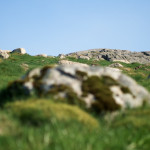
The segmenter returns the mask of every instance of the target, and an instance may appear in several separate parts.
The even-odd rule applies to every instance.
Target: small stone
[[[124,66],[122,64],[118,63],[114,63],[108,66],[111,67],[115,67],[122,68]]]
[[[61,59],[64,59],[65,57],[65,55],[64,54],[60,54],[57,56]]]
[[[47,54],[39,54],[35,56],[39,56],[47,58],[48,57]]]
[[[85,59],[89,60],[91,59],[87,56],[82,56],[82,55],[77,58],[79,59]]]

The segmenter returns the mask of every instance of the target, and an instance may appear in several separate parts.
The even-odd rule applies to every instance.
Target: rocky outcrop
[[[76,57],[76,58],[85,57],[85,56],[89,58],[90,60],[90,58],[98,60],[102,60],[103,59],[108,61],[117,62],[117,61],[127,63],[132,63],[137,62],[143,64],[150,63],[150,53],[149,51],[141,52],[133,52],[126,50],[110,49],[90,49],[92,50],[81,51],[73,53],[67,54],[67,56]]]
[[[150,102],[150,96],[147,90],[141,86],[137,84],[134,80],[120,72],[113,72],[108,68],[87,66],[83,66],[78,64],[74,65],[65,65],[54,67],[48,66],[41,68],[34,69],[29,72],[20,80],[16,81],[8,86],[6,91],[8,97],[27,95],[29,96],[33,94],[38,94],[38,96],[52,96],[58,100],[62,100],[64,98],[68,103],[73,104],[85,104],[86,108],[99,113],[105,111],[112,111],[117,110],[121,108],[137,107],[142,105],[146,102]]]
[[[26,50],[23,48],[19,48],[15,49],[11,52],[14,53],[26,54]]]

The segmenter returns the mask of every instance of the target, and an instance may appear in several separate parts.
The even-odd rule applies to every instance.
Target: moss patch
[[[12,115],[8,115],[5,111],[5,113],[1,111],[0,112],[0,136],[4,135],[8,135],[15,134],[17,129],[18,132],[19,130],[18,125],[16,121],[14,121],[14,119],[10,116]]]
[[[82,80],[89,75],[86,74],[88,73],[78,70],[76,72],[76,76],[80,79]]]
[[[103,111],[111,111],[119,109],[121,107],[117,104],[116,104],[114,99],[113,98],[111,90],[109,89],[110,85],[118,84],[114,81],[114,80],[109,77],[101,77],[101,78],[96,76],[92,76],[87,79],[88,80],[83,81],[82,88],[83,92],[83,96],[87,96],[88,93],[90,93],[94,95],[95,97],[95,101],[92,105],[92,110],[93,110],[99,113]]]
[[[30,96],[29,95],[29,93],[28,89],[27,89],[23,86],[24,82],[23,80],[17,80],[9,84],[7,88],[0,91],[0,99],[1,97],[0,102],[0,106],[2,106],[4,102],[5,103],[6,103],[8,99],[10,101],[11,101],[17,98],[21,98]]]
[[[121,89],[123,93],[130,93],[131,95],[131,90],[130,92],[129,88],[125,87],[122,86]]]
[[[57,102],[58,100],[69,104],[76,105],[77,105],[83,108],[85,107],[85,104],[83,100],[79,98],[75,92],[74,92],[72,88],[62,84],[58,85],[53,85],[47,94],[47,96],[50,95],[54,96],[57,95],[59,96],[59,93],[63,93],[65,97],[63,98],[61,97],[57,98]]]
[[[7,109],[13,113],[22,123],[26,123],[34,126],[38,126],[46,122],[46,123],[49,122],[50,123],[55,120],[64,121],[71,120],[75,120],[82,123],[87,126],[91,127],[92,128],[98,127],[98,121],[96,120],[91,116],[87,113],[83,111],[76,106],[72,106],[67,104],[58,103],[54,103],[50,101],[46,100],[29,100],[27,101],[18,101],[14,103],[11,103],[6,105],[6,109]]]

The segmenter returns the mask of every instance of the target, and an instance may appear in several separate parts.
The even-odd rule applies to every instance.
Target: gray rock
[[[64,59],[66,56],[64,54],[60,54],[57,56],[61,59]]]
[[[15,49],[11,52],[14,53],[26,54],[26,50],[23,48],[19,48]]]
[[[122,68],[124,66],[119,63],[114,63],[110,65],[108,66],[111,67],[115,67]]]
[[[39,54],[35,56],[39,56],[47,58],[48,57],[47,54]]]
[[[90,58],[87,56],[82,56],[82,55],[77,58],[79,59],[85,59],[89,60]]]
[[[73,53],[68,54],[67,56],[71,56],[76,55],[82,57],[88,56],[90,58],[102,60],[103,59],[108,61],[117,62],[132,63],[137,62],[143,64],[145,64],[150,63],[150,51],[140,52],[132,52],[128,50],[109,49],[105,49],[105,48],[103,49],[94,49],[83,51],[81,51]]]
[[[76,65],[85,66],[85,67],[89,65],[81,63],[65,60],[60,60],[59,63],[61,65]]]
[[[146,102],[150,103],[150,95],[148,91],[144,88],[136,83],[136,81],[118,71],[113,71],[109,68],[97,67],[87,66],[83,66],[79,64],[72,65],[65,65],[53,67],[45,67],[41,69],[38,68],[31,71],[24,76],[21,81],[23,88],[15,89],[19,93],[19,89],[23,89],[27,90],[25,93],[29,92],[30,93],[36,92],[40,95],[46,95],[54,91],[58,91],[55,92],[55,96],[63,98],[68,98],[72,92],[74,96],[76,95],[80,100],[84,102],[87,108],[97,110],[98,112],[105,111],[113,111],[122,108],[122,109],[142,106]],[[71,89],[72,91],[70,94],[67,89]],[[59,88],[63,86],[65,88]]]

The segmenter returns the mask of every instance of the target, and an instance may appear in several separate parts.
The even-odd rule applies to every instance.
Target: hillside
[[[120,106],[114,105],[108,86],[121,86],[124,96],[132,95],[135,101],[138,93],[142,94],[136,99],[138,100],[144,96],[145,92],[150,91],[150,76],[149,52],[131,53],[132,52],[112,50],[111,52],[107,50],[100,49],[98,50],[91,50],[64,55],[59,55],[58,57],[38,56],[31,56],[27,54],[15,53],[8,52],[9,57],[6,59],[0,58],[0,103],[1,107],[0,112],[0,149],[5,150],[19,149],[26,150],[30,149],[35,150],[46,150],[50,149],[55,150],[62,149],[67,150],[77,150],[76,146],[78,145],[78,149],[95,150],[102,150],[106,149],[117,150],[123,149],[126,150],[149,150],[150,146],[149,142],[150,138],[149,134],[150,130],[150,121],[149,123],[150,108],[149,104],[144,100],[142,105],[134,108],[125,108],[120,110]],[[79,97],[72,89],[65,85],[53,86],[52,88],[48,85],[54,82],[57,83],[73,82],[71,80],[75,81],[73,85],[82,82],[82,88],[84,96]],[[97,104],[91,109],[87,109],[80,99],[89,93],[93,94],[97,98],[99,106]],[[59,67],[59,64],[77,62],[76,67],[66,68],[68,67]],[[121,75],[124,77],[126,84],[118,80],[110,79],[112,73],[112,76]],[[27,85],[28,83],[29,91],[32,87],[29,96],[26,92],[24,95],[24,86],[22,89],[22,82]],[[47,92],[41,90],[40,85],[47,89],[47,87],[53,90]],[[136,86],[132,89],[133,86],[124,87],[128,84],[133,82]],[[97,71],[102,72],[103,69],[102,77],[97,76]],[[77,67],[78,74],[74,76],[73,71]],[[65,97],[61,98],[62,94],[65,90]],[[106,70],[108,72],[107,79],[105,74]],[[110,68],[112,72],[108,78]],[[38,70],[42,73],[38,77]],[[101,111],[97,111],[96,105]],[[34,84],[31,86],[29,80]],[[82,66],[82,64],[87,64],[87,66]],[[70,74],[66,71],[70,69]],[[95,74],[91,76],[87,75],[88,74]],[[57,95],[60,91],[60,97]],[[41,82],[45,82],[44,86]],[[102,95],[98,95],[100,91]],[[133,95],[136,91],[137,95]],[[138,85],[140,90],[138,92]],[[105,70],[102,68],[107,67]],[[39,70],[35,68],[41,68]],[[86,70],[84,72],[80,70]],[[53,72],[55,73],[53,77]]]

